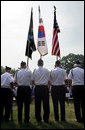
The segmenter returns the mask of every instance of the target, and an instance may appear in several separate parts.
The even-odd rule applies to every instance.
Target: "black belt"
[[[36,85],[36,87],[48,87],[48,85]]]
[[[52,85],[52,87],[65,87],[65,85]]]
[[[84,87],[84,85],[73,85],[72,87],[76,88],[77,87]]]
[[[26,88],[31,86],[17,86],[20,88],[21,87],[22,88]]]

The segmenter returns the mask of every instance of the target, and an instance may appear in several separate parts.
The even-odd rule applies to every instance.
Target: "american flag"
[[[58,38],[58,34],[60,31],[56,18],[56,7],[54,5],[54,21],[53,32],[52,45],[52,55],[56,55],[56,56],[60,57],[60,50]]]

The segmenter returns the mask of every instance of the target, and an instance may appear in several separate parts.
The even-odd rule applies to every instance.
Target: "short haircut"
[[[26,62],[23,62],[22,60],[21,64],[21,68],[22,67],[26,66]]]
[[[43,66],[43,61],[44,60],[40,59],[38,61],[38,66]]]
[[[81,64],[79,60],[78,61],[77,59],[76,64]]]
[[[56,66],[60,66],[60,61],[58,59],[55,63]]]

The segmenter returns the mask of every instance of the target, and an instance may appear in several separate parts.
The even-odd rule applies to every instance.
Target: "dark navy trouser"
[[[75,85],[77,86],[73,86],[72,91],[73,96],[74,100],[74,104],[75,114],[77,121],[81,121],[80,120],[84,121],[84,116],[85,112],[84,114],[85,108],[85,97],[84,99],[85,91],[85,87],[82,85]]]
[[[39,86],[35,86],[35,116],[37,120],[37,121],[41,121],[42,117],[41,116],[41,101],[43,104],[43,111],[44,109],[43,119],[44,121],[48,121],[49,119],[49,91],[48,86],[40,85],[41,86],[37,85]]]
[[[53,105],[54,109],[55,120],[58,121],[59,119],[59,108],[58,104],[60,103],[61,119],[63,121],[65,121],[65,88],[62,84],[62,86],[52,86],[51,92],[52,96]]]

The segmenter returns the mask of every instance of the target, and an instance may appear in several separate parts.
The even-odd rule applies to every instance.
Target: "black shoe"
[[[61,121],[67,121],[65,119],[61,119]]]
[[[18,121],[18,122],[21,126],[22,122],[22,121]]]
[[[37,120],[38,123],[42,122],[40,121],[42,120]]]
[[[45,123],[49,123],[48,120],[44,120]]]
[[[55,121],[59,121],[59,119],[55,119]]]
[[[28,121],[24,121],[25,124],[28,124],[30,122]]]
[[[81,123],[85,122],[81,119],[77,119],[77,122]]]
[[[9,119],[5,119],[5,122],[9,122]]]
[[[82,117],[81,122],[84,123],[84,119]]]

